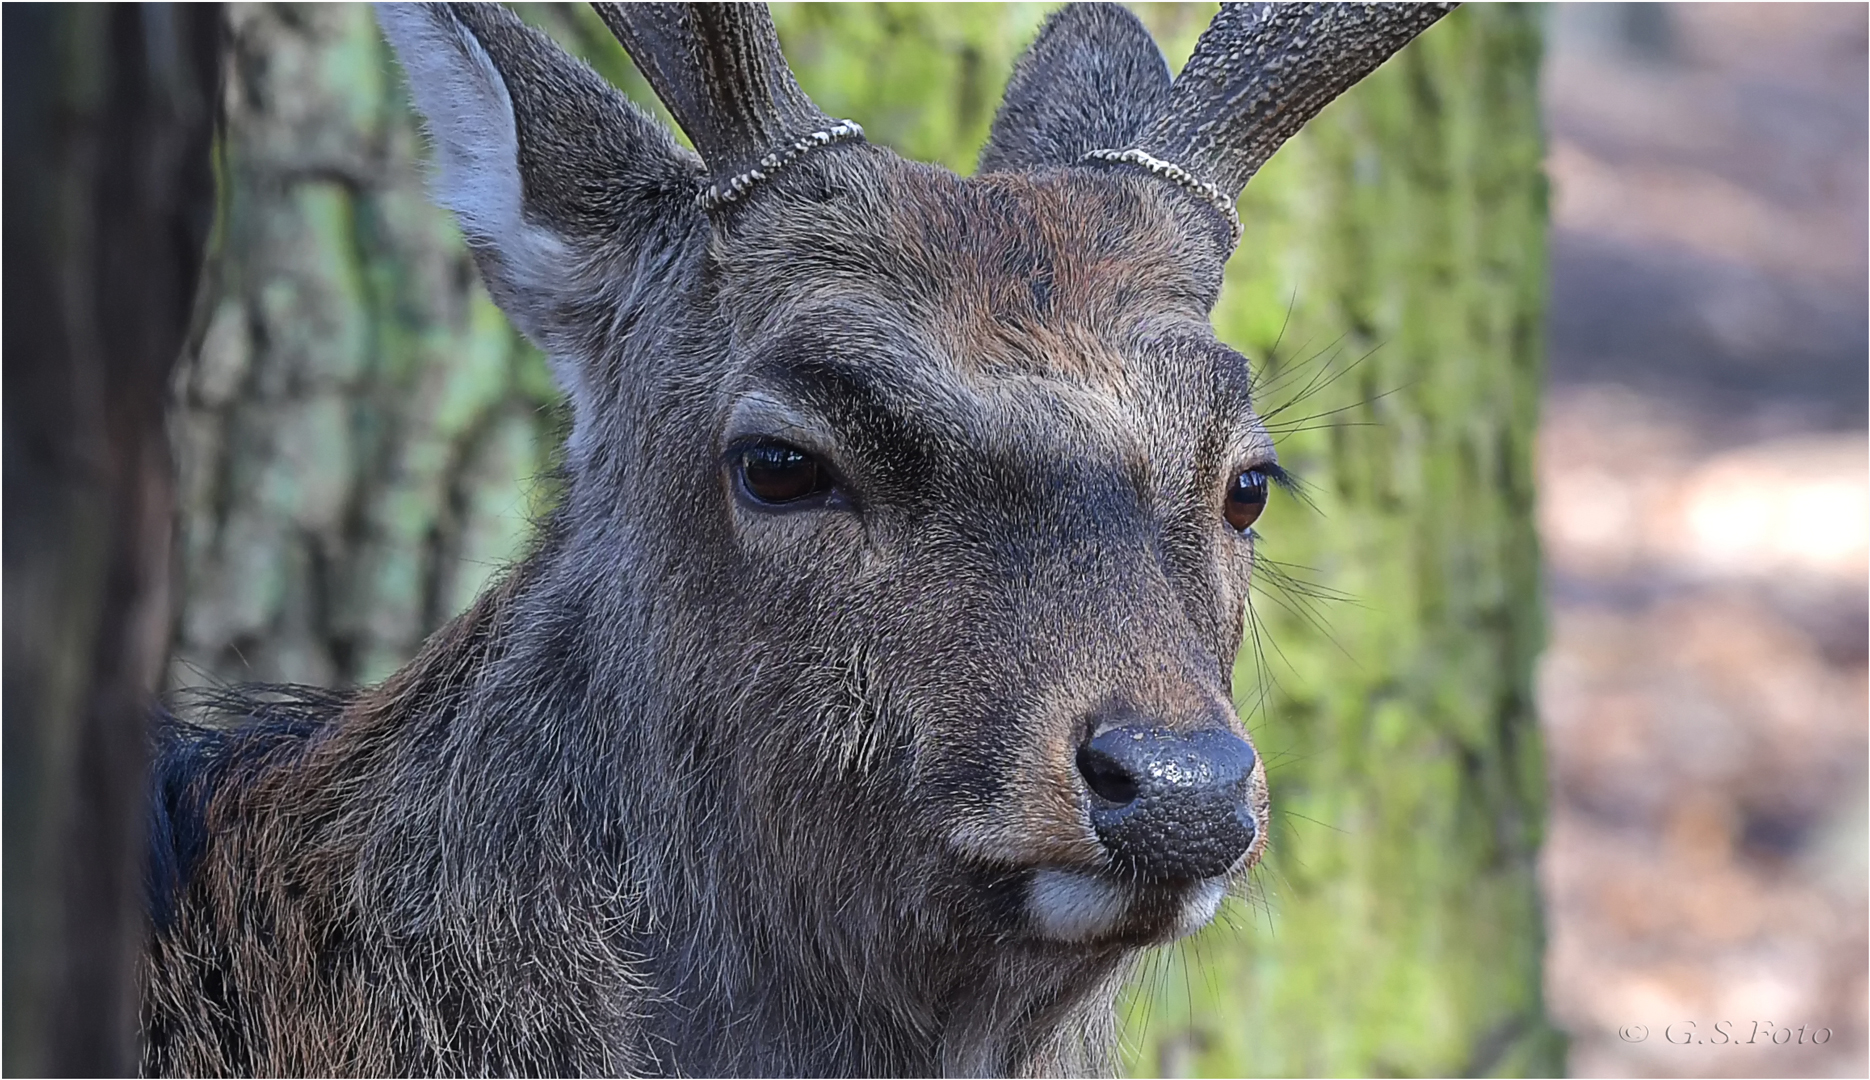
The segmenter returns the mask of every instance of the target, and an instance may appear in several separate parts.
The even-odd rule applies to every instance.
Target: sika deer
[[[1072,1072],[1107,1067],[1113,991],[1139,951],[1199,928],[1265,845],[1264,772],[1229,703],[1258,516],[1280,471],[1251,401],[1247,360],[1216,341],[1207,321],[1238,233],[1234,197],[1284,138],[1444,12],[1440,5],[1267,5],[1224,9],[1177,80],[1137,19],[1118,6],[1070,6],[1051,19],[1017,67],[975,178],[904,160],[818,110],[792,79],[761,6],[642,4],[600,9],[699,152],[691,153],[598,77],[498,6],[385,6],[379,15],[434,136],[439,199],[455,211],[494,297],[553,361],[573,405],[564,496],[528,557],[384,685],[230,704],[240,722],[163,727],[155,798],[157,923],[146,980],[147,1069],[159,1073],[895,1074]]]

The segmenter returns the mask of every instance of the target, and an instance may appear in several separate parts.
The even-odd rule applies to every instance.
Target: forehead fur
[[[1125,344],[1145,327],[1166,322],[1204,324],[1215,295],[1187,238],[1186,212],[1160,182],[1082,169],[998,174],[968,178],[868,148],[800,175],[747,209],[716,241],[712,256],[720,272],[721,308],[735,319],[742,342],[778,330],[801,310],[867,309],[900,322],[964,371],[1056,377],[1097,384],[1124,380]]]

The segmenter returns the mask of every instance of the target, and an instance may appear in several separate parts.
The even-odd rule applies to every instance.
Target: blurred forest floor
[[[1538,465],[1552,630],[1539,685],[1553,795],[1544,873],[1549,919],[1548,1006],[1571,1035],[1573,1075],[1866,1075],[1866,1040],[1866,544],[1866,8],[1862,5],[1612,5],[1564,5],[1553,10],[1545,82],[1554,217],[1549,379]]]

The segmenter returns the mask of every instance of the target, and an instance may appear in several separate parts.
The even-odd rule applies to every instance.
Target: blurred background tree
[[[0,1070],[11,1076],[115,1076],[132,1074],[138,1060],[136,971],[145,932],[143,775],[149,707],[170,653],[172,490],[163,393],[189,335],[216,192],[210,161],[221,67],[221,12],[216,4],[18,4],[4,10],[4,343],[6,395],[4,417],[4,1009],[0,1011]]]
[[[1542,631],[1530,463],[1540,375],[1545,207],[1537,94],[1539,31],[1529,10],[1486,6],[1459,10],[1321,116],[1259,175],[1240,205],[1247,230],[1214,320],[1222,337],[1260,363],[1263,408],[1308,496],[1269,513],[1255,622],[1235,680],[1242,712],[1269,762],[1275,813],[1270,858],[1214,928],[1146,963],[1126,1000],[1125,1064],[1138,1074],[1555,1074],[1563,1054],[1540,1003],[1542,925],[1534,876],[1544,781],[1530,683]],[[259,680],[346,684],[381,679],[524,548],[531,519],[548,505],[562,407],[542,360],[488,301],[452,223],[424,198],[421,141],[395,64],[363,6],[232,5],[210,319],[176,386],[182,590],[172,684]],[[970,172],[1013,60],[1042,22],[1048,5],[776,5],[779,29],[801,83],[830,115],[858,118],[874,142]],[[652,97],[588,8],[523,4],[515,7],[646,105]],[[1137,5],[1177,66],[1214,8],[1210,5]]]

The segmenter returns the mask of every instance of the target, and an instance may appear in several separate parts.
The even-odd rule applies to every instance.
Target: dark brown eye
[[[754,501],[767,504],[787,504],[829,491],[832,486],[830,472],[816,458],[792,447],[776,443],[758,443],[739,451],[737,467],[743,489]]]
[[[1260,517],[1267,501],[1269,481],[1267,474],[1257,469],[1250,469],[1237,474],[1228,486],[1224,506],[1224,518],[1235,531],[1244,532]]]

